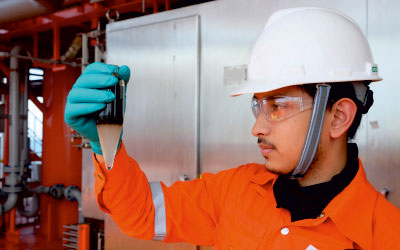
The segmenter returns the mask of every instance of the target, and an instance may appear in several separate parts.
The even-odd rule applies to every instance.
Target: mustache
[[[274,149],[277,147],[271,142],[264,138],[262,138],[258,137],[257,140],[257,144],[260,144],[266,146],[272,147]]]

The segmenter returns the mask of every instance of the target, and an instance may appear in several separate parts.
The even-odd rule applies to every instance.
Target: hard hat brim
[[[267,83],[263,81],[248,80],[244,82],[243,86],[234,91],[230,93],[230,96],[234,97],[246,94],[251,94],[268,92],[272,91],[291,86],[297,86],[306,84],[327,83],[351,82],[360,81],[369,81],[374,82],[384,80],[380,76],[366,76],[365,78],[361,77],[352,79],[346,78],[341,79],[337,79],[330,81],[325,78],[323,79],[316,79],[312,81],[307,81],[291,82],[285,83],[274,81],[276,82],[271,82]]]

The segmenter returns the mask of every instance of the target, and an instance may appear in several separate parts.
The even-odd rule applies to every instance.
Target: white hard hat
[[[374,62],[368,42],[357,24],[349,17],[335,10],[312,7],[294,8],[282,10],[274,13],[269,19],[262,33],[256,42],[251,53],[248,69],[247,80],[241,88],[231,94],[232,96],[265,92],[289,86],[313,83],[347,82],[362,81],[378,81],[382,80],[378,74],[378,67]]]

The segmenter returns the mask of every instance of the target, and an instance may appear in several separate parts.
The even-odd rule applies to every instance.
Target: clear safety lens
[[[256,119],[261,111],[269,121],[281,121],[291,117],[301,112],[312,108],[312,99],[305,100],[301,97],[285,96],[273,96],[269,97],[265,97],[261,99],[258,99],[255,97],[252,98],[252,111]]]

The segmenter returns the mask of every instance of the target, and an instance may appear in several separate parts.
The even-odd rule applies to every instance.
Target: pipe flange
[[[20,186],[10,186],[6,185],[1,189],[6,193],[17,193],[22,191],[22,187]]]
[[[63,193],[64,185],[62,184],[56,184],[51,187],[50,188],[49,193],[53,198],[58,199],[62,199],[63,197]]]
[[[9,174],[16,173],[14,174],[19,174],[20,170],[20,168],[17,164],[17,166],[12,166],[8,165],[3,168],[3,172]]]
[[[71,185],[71,186],[66,187],[64,190],[64,197],[68,200],[72,202],[76,201],[76,199],[74,195],[72,194],[74,190],[78,190],[79,192],[79,188],[76,186]]]

